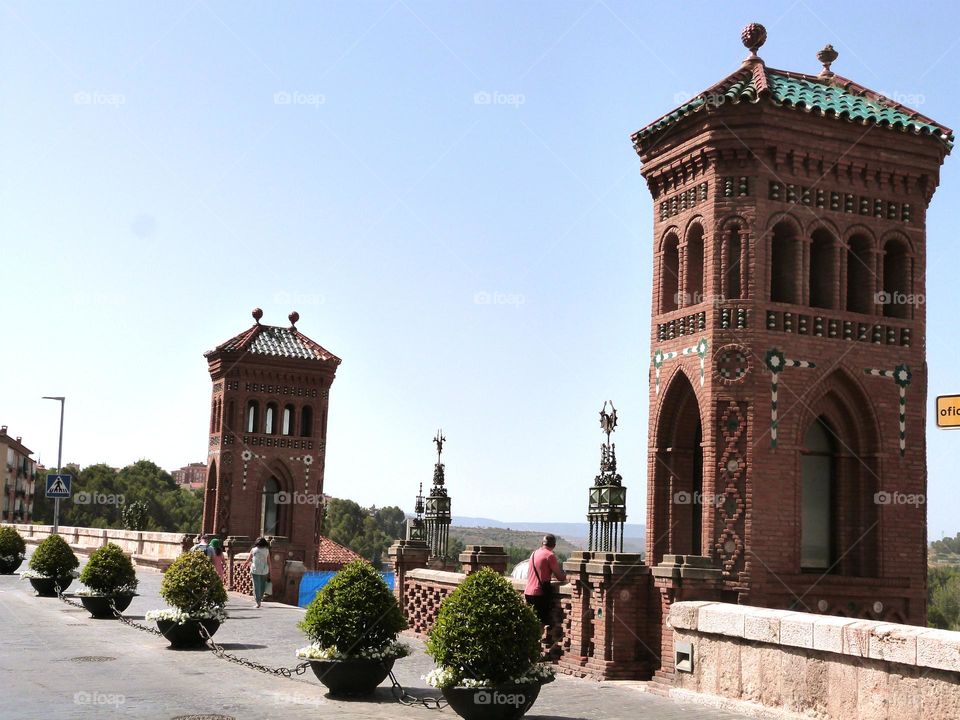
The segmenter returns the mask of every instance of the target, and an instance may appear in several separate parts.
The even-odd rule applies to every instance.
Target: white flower
[[[110,592],[103,592],[94,590],[87,587],[76,592],[74,594],[78,596],[97,597],[112,597],[118,595],[135,595],[135,588],[128,585],[124,585]]]
[[[433,670],[422,678],[429,686],[440,688],[458,687],[471,689],[496,687],[498,684],[488,679],[464,677],[461,668],[460,672],[452,668],[440,667]],[[551,666],[544,664],[534,664],[527,671],[519,676],[511,678],[509,682],[500,684],[525,684],[550,681],[554,676],[554,670]]]
[[[295,655],[299,658],[313,660],[347,660],[356,659],[379,660],[395,659],[409,655],[411,651],[409,646],[398,641],[394,641],[380,649],[364,649],[356,652],[348,653],[340,652],[336,646],[322,647],[315,643],[297,650]]]
[[[146,613],[145,619],[151,621],[164,620],[173,621],[179,624],[183,624],[190,620],[213,619],[217,620],[222,623],[228,618],[228,614],[224,608],[219,606],[213,606],[197,612],[191,613],[186,612],[178,608],[166,608],[158,610],[151,610]]]
[[[32,569],[29,569],[20,573],[21,579],[55,579],[50,576]],[[73,578],[78,578],[80,573],[76,570],[72,570],[66,574]],[[67,577],[65,575],[60,577]]]

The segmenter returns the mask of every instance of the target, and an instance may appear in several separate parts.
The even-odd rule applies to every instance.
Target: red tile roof
[[[345,565],[357,560],[363,559],[361,556],[348,548],[337,543],[327,537],[322,536],[320,542],[318,558],[318,564],[323,565]]]

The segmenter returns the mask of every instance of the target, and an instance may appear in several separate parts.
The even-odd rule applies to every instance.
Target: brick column
[[[570,650],[559,659],[560,668],[573,674],[592,677],[600,680],[649,679],[652,661],[658,649],[653,642],[647,621],[650,568],[644,564],[641,554],[577,552],[563,565],[573,589],[571,597]]]
[[[652,568],[654,583],[660,594],[662,623],[660,629],[660,669],[655,672],[655,680],[662,685],[672,686],[675,672],[675,665],[673,632],[668,622],[670,607],[674,602],[691,600],[717,601],[721,599],[722,580],[721,571],[714,567],[713,560],[708,556],[674,555],[667,554],[659,565]]]
[[[394,592],[402,609],[405,608],[406,573],[414,569],[427,567],[430,551],[430,547],[426,542],[417,540],[397,540],[387,551],[393,565],[395,576]]]
[[[504,574],[508,567],[509,557],[501,546],[468,545],[463,553],[459,555],[459,560],[462,565],[464,574],[469,575],[484,567],[489,567],[499,574]]]

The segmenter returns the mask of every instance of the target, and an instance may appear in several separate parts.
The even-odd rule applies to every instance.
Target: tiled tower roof
[[[292,325],[288,328],[275,326],[263,325],[258,322],[250,328],[219,345],[215,349],[205,353],[206,358],[222,352],[242,352],[259,355],[281,358],[315,360],[339,364],[341,360],[314,341],[298,331],[294,324],[299,317],[294,318],[291,314]]]
[[[737,70],[695,97],[644,127],[631,137],[636,146],[690,116],[729,104],[766,102],[781,107],[812,113],[842,121],[878,126],[901,132],[932,136],[942,142],[949,152],[953,145],[954,137],[952,130],[921,114],[878,93],[830,71],[828,61],[819,76],[767,68],[762,59],[753,54]],[[837,54],[830,48],[833,59]]]

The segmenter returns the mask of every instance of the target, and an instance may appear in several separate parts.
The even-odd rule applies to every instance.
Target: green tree
[[[928,573],[928,626],[948,630],[960,630],[960,569],[953,567],[931,567]]]

